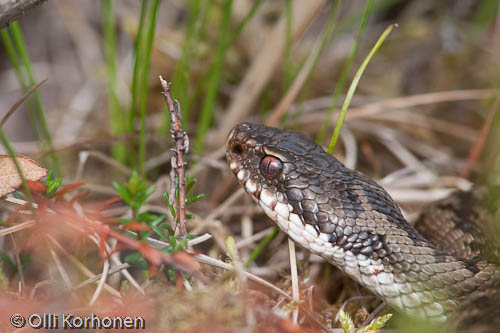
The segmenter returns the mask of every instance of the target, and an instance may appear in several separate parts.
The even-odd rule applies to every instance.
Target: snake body
[[[456,251],[444,251],[433,245],[406,221],[397,205],[386,191],[375,182],[359,172],[349,169],[306,136],[293,131],[284,131],[258,124],[242,123],[233,128],[226,141],[226,153],[229,166],[242,186],[274,222],[299,245],[314,253],[319,255],[396,308],[413,316],[441,322],[445,321],[465,297],[500,278],[500,270],[493,264],[473,256],[466,258]]]

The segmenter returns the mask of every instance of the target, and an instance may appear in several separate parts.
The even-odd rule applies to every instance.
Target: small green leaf
[[[177,247],[176,245],[175,251],[178,252],[184,251],[187,247],[187,239],[182,239],[184,240],[181,240],[177,242]]]
[[[164,231],[157,225],[152,225],[152,229],[163,241],[168,242],[169,242],[169,238],[165,235]]]
[[[175,269],[174,269],[170,267],[167,270],[167,274],[170,282],[173,283],[177,282],[176,281],[176,273]]]
[[[54,176],[52,171],[49,171],[47,178],[45,183],[47,187],[46,191],[44,193],[45,196],[50,198],[50,197],[54,196],[57,191],[61,185],[62,183],[62,178]]]
[[[125,224],[129,223],[132,221],[128,218],[116,218],[116,221],[121,222],[119,223]]]
[[[16,191],[17,192],[13,192],[12,194],[14,198],[18,199],[25,200],[25,198],[21,193]]]
[[[345,333],[355,333],[355,327],[353,322],[350,316],[341,309],[339,313],[339,320],[343,329]]]
[[[138,215],[137,218],[138,221],[143,222],[149,225],[157,225],[164,221],[166,217],[167,216],[163,214],[159,215],[146,212],[145,212]]]
[[[205,197],[205,194],[201,193],[203,194],[199,194],[193,197],[188,198],[186,202],[186,206],[188,206],[202,198]]]
[[[125,256],[124,260],[125,262],[136,268],[147,270],[149,267],[146,261],[141,253],[137,252]]]
[[[131,203],[131,198],[127,190],[124,186],[119,185],[117,182],[113,182],[112,184],[114,188],[127,205],[130,205]]]
[[[371,321],[370,324],[360,330],[360,332],[376,332],[381,328],[383,328],[388,321],[389,321],[393,314],[389,313],[384,315],[383,315],[376,318]]]
[[[176,215],[174,207],[170,204],[169,196],[168,193],[164,192],[163,194],[167,204],[170,210],[170,212],[173,218],[176,219]]]
[[[170,246],[171,244],[173,248],[176,249],[177,245],[177,241],[175,237],[174,236],[170,236],[169,239]]]
[[[237,250],[235,245],[235,241],[233,237],[232,236],[228,236],[225,242],[226,248],[226,253],[233,261],[237,256]]]
[[[170,236],[174,236],[175,233],[172,227],[169,225],[165,223],[166,224],[164,224],[161,226],[168,230]]]
[[[122,297],[124,297],[129,294],[130,286],[129,281],[126,279],[124,279],[121,284],[120,287],[120,293]]]

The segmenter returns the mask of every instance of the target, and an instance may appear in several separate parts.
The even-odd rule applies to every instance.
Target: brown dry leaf
[[[0,198],[5,196],[10,193],[14,192],[21,184],[21,180],[12,159],[9,155],[0,155]],[[18,163],[26,180],[37,181],[47,175],[47,169],[42,167],[35,161],[23,155],[16,155]]]

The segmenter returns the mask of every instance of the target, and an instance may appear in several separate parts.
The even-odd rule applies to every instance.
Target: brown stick
[[[27,11],[35,6],[40,5],[47,0],[4,0],[0,2],[0,29],[4,28],[17,19],[24,15]]]
[[[182,130],[181,121],[182,114],[179,102],[172,98],[170,89],[171,83],[164,80],[161,75],[159,77],[163,91],[162,93],[165,98],[171,121],[171,134],[175,144],[174,155],[171,160],[172,169],[171,174],[170,194],[169,195],[170,203],[176,210],[176,216],[178,221],[180,234],[181,238],[185,238],[186,234],[186,230],[185,226],[186,222],[186,214],[185,210],[186,206],[186,191],[185,168],[184,170],[185,163],[183,159],[184,154],[188,152],[189,146],[189,142],[187,134]],[[178,200],[179,204],[177,209],[175,204],[176,192],[176,177],[178,180]],[[178,226],[175,224],[174,229]]]

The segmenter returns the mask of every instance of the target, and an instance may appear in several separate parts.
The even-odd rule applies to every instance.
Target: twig
[[[175,202],[176,194],[175,186],[177,177],[178,183],[178,209],[176,209],[176,215],[179,225],[180,238],[185,238],[186,234],[186,214],[185,210],[186,204],[186,188],[184,154],[187,154],[189,149],[189,140],[187,134],[183,131],[181,123],[181,116],[182,116],[180,104],[177,100],[172,99],[170,88],[171,84],[165,80],[164,80],[161,75],[159,77],[163,91],[162,93],[165,98],[171,121],[171,134],[175,144],[174,156],[171,159],[172,168],[171,173],[170,195],[169,197],[171,205],[176,208]],[[176,225],[174,229],[178,226]]]
[[[87,285],[95,282],[101,279],[102,273],[99,274],[94,276],[84,281],[73,287],[73,289],[79,289]],[[132,267],[130,264],[124,263],[111,268],[108,272],[108,276],[110,276],[118,272],[120,272],[129,268]]]
[[[75,257],[66,251],[53,237],[49,236],[48,237],[48,238],[56,248],[74,264],[78,270],[79,270],[88,278],[92,278],[96,276],[93,272],[92,272]],[[116,297],[121,300],[121,293],[109,285],[108,284],[104,284],[104,289],[112,295]]]
[[[19,253],[16,242],[13,235],[12,234],[10,235],[13,243],[13,246],[15,254],[17,268],[19,273],[20,285],[20,294],[23,294],[26,289],[25,285],[25,281],[23,271],[22,264],[20,258]]]
[[[0,29],[5,27],[15,20],[19,18],[27,12],[32,8],[45,2],[47,0],[6,0],[0,2]]]
[[[101,274],[101,278],[100,279],[97,287],[90,301],[89,302],[89,306],[92,306],[96,301],[101,293],[103,289],[104,284],[105,284],[109,273],[109,269],[110,265],[109,264],[109,260],[105,259],[104,261],[103,270]]]
[[[66,287],[70,289],[72,287],[72,283],[70,278],[68,274],[64,268],[61,261],[60,260],[53,248],[49,244],[49,250],[52,256],[58,270],[63,280],[66,285]]]
[[[131,285],[135,288],[143,295],[145,295],[145,291],[144,290],[135,279],[129,272],[127,269],[123,269],[122,271],[121,269],[121,274],[128,280]],[[123,265],[119,258],[119,252],[112,250],[110,245],[107,242],[105,243],[107,252],[112,254],[110,258],[114,265],[117,265],[114,267],[118,267]],[[94,241],[98,246],[99,242],[96,238],[92,236],[92,241]],[[114,249],[116,246],[116,240],[114,240]],[[108,273],[108,277],[110,275],[109,271]]]
[[[293,300],[296,306],[293,307],[292,318],[293,318],[293,322],[296,326],[298,319],[299,307],[297,306],[299,303],[299,285],[298,280],[297,267],[295,249],[295,243],[290,237],[288,240],[289,246],[290,266],[292,282],[292,292]]]

